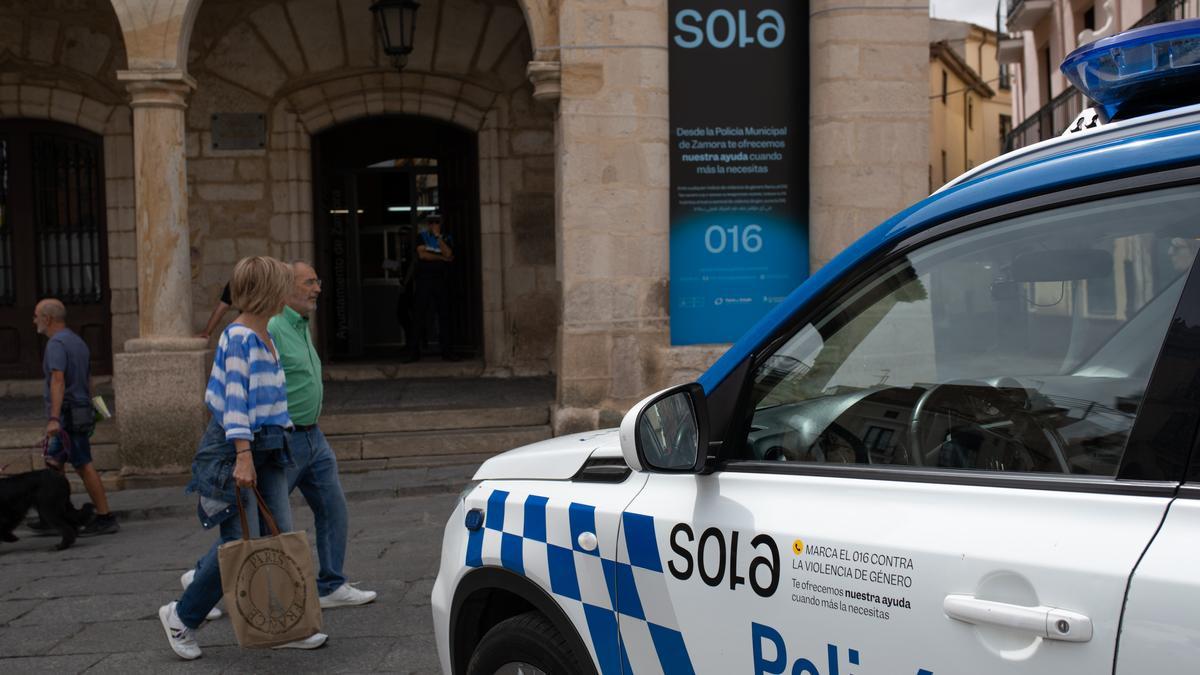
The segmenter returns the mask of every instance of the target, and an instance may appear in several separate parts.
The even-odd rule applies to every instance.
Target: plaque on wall
[[[266,124],[265,115],[260,113],[213,113],[211,119],[212,150],[255,150],[264,148],[266,139]]]

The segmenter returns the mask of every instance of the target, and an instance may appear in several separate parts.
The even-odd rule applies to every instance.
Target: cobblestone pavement
[[[159,607],[179,596],[179,577],[211,543],[215,533],[202,531],[194,516],[177,515],[151,520],[126,520],[117,535],[81,539],[64,553],[51,550],[58,538],[33,537],[24,527],[18,528],[19,543],[0,545],[0,673],[21,673],[42,671],[104,673],[152,672],[157,673],[225,673],[368,672],[439,673],[433,638],[429,597],[438,565],[443,528],[456,498],[455,492],[350,501],[351,531],[346,568],[351,580],[380,593],[373,605],[325,611],[323,619],[329,642],[319,650],[245,650],[238,648],[227,618],[209,623],[197,633],[204,657],[194,662],[182,662],[170,650],[156,614]],[[311,512],[304,507],[294,509],[295,521],[313,536]]]

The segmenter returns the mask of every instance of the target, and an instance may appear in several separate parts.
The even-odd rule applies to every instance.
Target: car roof
[[[754,325],[698,379],[707,394],[712,392],[742,361],[773,338],[790,317],[864,261],[909,236],[964,215],[1001,204],[1081,185],[1200,161],[1200,105],[1161,113],[1042,143],[1005,155],[963,176],[932,195],[907,208],[867,233],[811,276]]]
[[[956,185],[1018,165],[1034,161],[1120,139],[1129,138],[1191,123],[1200,122],[1200,104],[1198,104],[1105,124],[1090,128],[1068,133],[1006,153],[957,176],[936,192],[940,192]]]

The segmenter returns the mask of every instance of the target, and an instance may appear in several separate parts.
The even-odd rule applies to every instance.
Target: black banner
[[[671,225],[670,244],[671,294],[671,342],[676,345],[734,341],[808,276],[808,2],[773,0],[669,0],[670,22]]]

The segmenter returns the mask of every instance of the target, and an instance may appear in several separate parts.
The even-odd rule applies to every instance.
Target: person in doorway
[[[210,314],[204,329],[198,336],[208,340],[229,310],[233,309],[233,303],[231,295],[230,284],[227,282],[224,286],[218,302]]]
[[[242,259],[234,269],[231,285],[232,301],[242,311],[220,336],[204,400],[212,415],[194,458],[188,492],[199,492],[198,515],[204,529],[219,526],[221,534],[198,564],[193,578],[178,599],[161,607],[158,614],[172,650],[182,659],[191,660],[202,656],[194,635],[223,594],[217,554],[220,544],[242,537],[237,501],[244,505],[248,531],[259,532],[259,507],[250,488],[256,487],[281,532],[291,531],[292,518],[287,495],[287,470],[292,464],[286,431],[293,426],[288,414],[285,378],[268,325],[270,318],[281,311],[291,287],[291,272],[287,265],[270,257],[261,256]],[[328,636],[319,633],[282,647],[311,649],[323,645]]]
[[[431,319],[431,314],[436,314],[438,323],[438,341],[443,360],[451,361],[458,360],[452,349],[451,319],[450,314],[451,301],[449,289],[451,266],[454,262],[453,239],[444,229],[443,217],[440,212],[435,212],[426,218],[426,228],[419,232],[416,247],[417,257],[416,264],[412,337],[406,361],[419,360],[426,329]]]
[[[90,434],[94,425],[94,412],[91,401],[90,380],[90,352],[85,342],[66,325],[67,310],[62,302],[48,297],[36,305],[33,319],[38,333],[48,338],[43,358],[45,411],[48,419],[45,430],[47,441],[47,457],[63,456],[75,468],[96,510],[95,518],[80,531],[80,537],[116,533],[120,527],[110,511],[105,490],[93,463],[90,446]],[[38,521],[30,524],[31,529],[47,529],[45,523]],[[65,468],[59,464],[51,466],[61,471]]]

